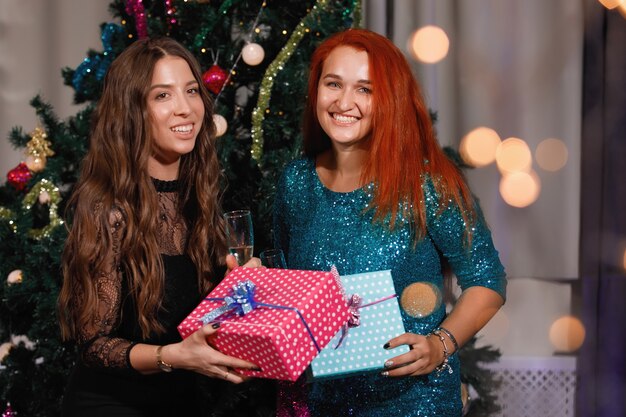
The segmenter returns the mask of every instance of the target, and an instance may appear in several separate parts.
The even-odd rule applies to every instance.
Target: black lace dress
[[[201,298],[198,288],[195,267],[184,251],[188,236],[186,223],[178,209],[177,181],[154,181],[159,197],[159,243],[165,269],[164,303],[157,316],[167,331],[163,334],[142,338],[132,298],[120,270],[119,236],[123,236],[125,225],[121,212],[111,212],[110,223],[114,237],[107,269],[99,272],[98,293],[101,307],[93,327],[84,328],[79,339],[80,355],[74,368],[63,401],[63,416],[142,416],[203,415],[209,410],[202,409],[197,379],[202,377],[194,373],[181,370],[150,375],[142,375],[130,367],[129,352],[135,343],[162,345],[180,341],[176,326],[197,306]]]

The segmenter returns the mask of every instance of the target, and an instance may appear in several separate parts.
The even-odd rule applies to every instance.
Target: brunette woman
[[[253,364],[222,354],[206,342],[218,326],[207,325],[182,342],[176,327],[193,309],[225,270],[226,248],[223,222],[219,203],[220,170],[216,153],[212,101],[202,82],[198,64],[190,52],[171,38],[136,40],[115,59],[108,71],[92,124],[90,147],[82,165],[80,178],[68,203],[71,227],[62,258],[64,280],[59,299],[60,322],[63,338],[76,342],[80,353],[63,401],[63,413],[67,416],[157,416],[208,413],[199,404],[196,376],[201,375],[239,383],[244,379],[235,369],[254,368]],[[230,256],[228,267],[236,267],[236,261]]]

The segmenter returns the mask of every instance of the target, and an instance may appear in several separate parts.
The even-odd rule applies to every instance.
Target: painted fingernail
[[[255,368],[251,368],[251,370],[258,372],[262,372],[262,369],[259,367],[253,367]]]
[[[385,343],[383,347],[384,349],[388,349],[390,348],[390,344],[389,343]]]
[[[388,368],[392,366],[393,366],[394,362],[390,360],[389,360],[384,363],[384,367]]]
[[[390,376],[389,375],[389,372],[387,371],[383,371],[382,373],[381,371],[381,376],[386,377]]]
[[[213,329],[217,329],[221,326],[221,322],[216,322],[211,325],[211,326]]]

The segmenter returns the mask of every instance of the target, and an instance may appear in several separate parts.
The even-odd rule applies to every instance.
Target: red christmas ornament
[[[15,188],[19,191],[23,190],[28,182],[32,176],[31,172],[26,164],[23,162],[17,166],[13,169],[7,173],[7,178],[9,183]]]
[[[217,65],[213,65],[203,74],[202,78],[205,85],[211,92],[215,94],[219,94],[228,77],[228,73],[223,69]]]

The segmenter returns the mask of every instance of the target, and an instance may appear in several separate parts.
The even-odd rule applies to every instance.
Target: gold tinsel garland
[[[45,237],[49,237],[53,229],[63,224],[63,220],[57,214],[58,205],[61,200],[61,196],[58,188],[50,181],[46,179],[42,179],[32,187],[32,189],[27,193],[22,202],[22,207],[27,210],[30,210],[42,193],[46,192],[49,197],[49,223],[41,229],[30,229],[28,232],[28,236],[38,240]]]
[[[287,42],[273,61],[267,68],[261,83],[259,90],[257,105],[252,113],[252,123],[251,134],[252,138],[251,153],[252,156],[259,164],[261,159],[263,150],[263,131],[262,124],[265,117],[266,110],[269,109],[269,105],[273,83],[278,73],[283,70],[285,64],[295,51],[299,43],[309,30],[307,22],[315,18],[318,12],[326,7],[328,2],[327,0],[318,0],[312,8],[311,12],[304,17],[297,26]]]
[[[2,220],[7,221],[10,227],[14,233],[18,230],[15,223],[14,214],[11,210],[5,207],[0,207],[0,220]]]

